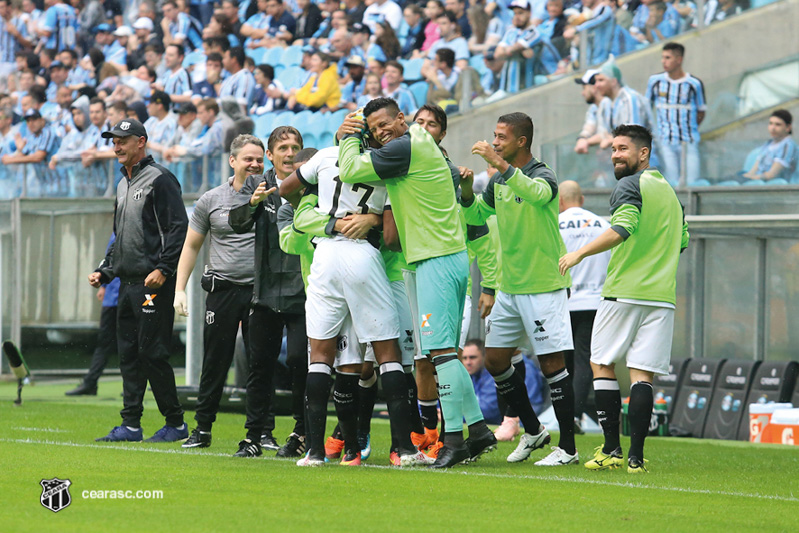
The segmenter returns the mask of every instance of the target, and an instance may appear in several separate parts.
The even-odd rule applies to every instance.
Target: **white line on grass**
[[[456,470],[409,469],[405,471],[422,472],[427,472],[439,475],[460,475],[507,479],[521,479],[556,482],[611,486],[626,488],[660,490],[674,492],[696,494],[728,496],[777,501],[799,502],[799,498],[791,496],[785,496],[729,491],[720,491],[668,486],[655,486],[631,482],[617,482],[599,479],[574,478],[555,475],[543,475],[537,476],[521,474],[520,475]],[[166,449],[140,446],[123,446],[27,439],[0,439],[0,442],[52,445],[71,447],[158,453],[178,455],[186,457],[193,456],[231,457],[233,454],[208,452],[195,453],[179,448]],[[375,469],[400,470],[396,467],[370,464],[364,464],[363,467]],[[270,460],[286,464],[287,460],[264,456],[263,459]]]
[[[47,432],[56,433],[68,433],[71,431],[67,430],[54,428],[44,428],[22,427],[12,427],[11,429],[23,431]]]

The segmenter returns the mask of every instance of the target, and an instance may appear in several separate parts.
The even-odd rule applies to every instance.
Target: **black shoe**
[[[453,447],[445,443],[439,450],[436,461],[429,467],[435,469],[450,468],[456,465],[469,461],[471,456],[468,448],[465,442],[457,447]]]
[[[298,435],[295,433],[291,433],[286,442],[277,452],[276,457],[283,458],[293,458],[300,457],[306,452],[305,441],[305,437]]]
[[[257,442],[254,442],[249,439],[245,439],[239,442],[239,450],[233,455],[236,457],[257,457],[262,455],[261,445]]]
[[[465,443],[469,451],[470,457],[470,461],[476,461],[481,455],[497,449],[497,440],[493,432],[487,429],[480,434],[475,436],[471,436],[466,439]]]
[[[83,383],[75,389],[65,392],[65,395],[70,396],[88,395],[97,396],[97,385],[91,386]]]
[[[273,451],[279,450],[280,447],[277,442],[273,437],[271,432],[267,432],[263,434],[262,433],[261,438],[260,445],[262,449]]]
[[[212,440],[211,432],[200,431],[200,428],[195,428],[187,440],[182,445],[183,448],[201,448],[210,447]]]

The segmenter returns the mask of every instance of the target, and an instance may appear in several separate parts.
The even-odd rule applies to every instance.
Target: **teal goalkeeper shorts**
[[[416,277],[419,312],[421,347],[423,353],[428,354],[431,350],[448,349],[456,350],[458,345],[468,280],[469,268],[467,251],[463,251],[453,254],[424,260],[416,263]]]

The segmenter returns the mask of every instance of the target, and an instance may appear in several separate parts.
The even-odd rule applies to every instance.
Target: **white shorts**
[[[522,346],[529,340],[533,355],[539,356],[573,349],[573,343],[570,318],[568,310],[566,288],[554,292],[535,294],[508,294],[497,290],[495,304],[486,322],[486,347],[495,348],[514,348]]]
[[[465,299],[464,311],[462,319],[460,336],[459,343],[459,349],[463,350],[466,342],[470,327],[471,320],[472,306],[472,299],[471,295],[467,295]]]
[[[351,365],[362,364],[365,359],[366,345],[359,342],[357,335],[355,332],[351,316],[348,314],[345,318],[338,336],[335,360],[333,365],[336,369],[342,366]]]
[[[420,331],[419,327],[420,323],[418,319],[419,315],[418,299],[416,289],[416,272],[409,270],[402,270],[405,285],[406,297],[409,304],[409,308],[411,315],[413,335],[414,344],[416,348],[414,355],[414,360],[428,359],[426,355],[422,354],[420,349],[421,345],[420,340]]]
[[[396,308],[382,258],[378,250],[368,243],[341,239],[322,239],[317,245],[308,281],[306,305],[306,325],[308,338],[323,340],[338,336],[346,317],[351,315],[354,329],[361,343],[399,338],[399,328]]]
[[[604,300],[600,303],[594,323],[591,342],[591,362],[600,365],[611,365],[625,357],[629,368],[666,375],[668,371],[671,353],[674,322],[674,309],[668,308]]]

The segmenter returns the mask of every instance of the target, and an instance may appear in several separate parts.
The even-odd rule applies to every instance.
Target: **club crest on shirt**
[[[137,201],[141,199],[143,195],[143,190],[144,189],[140,188],[135,190],[132,197],[134,201]]]

